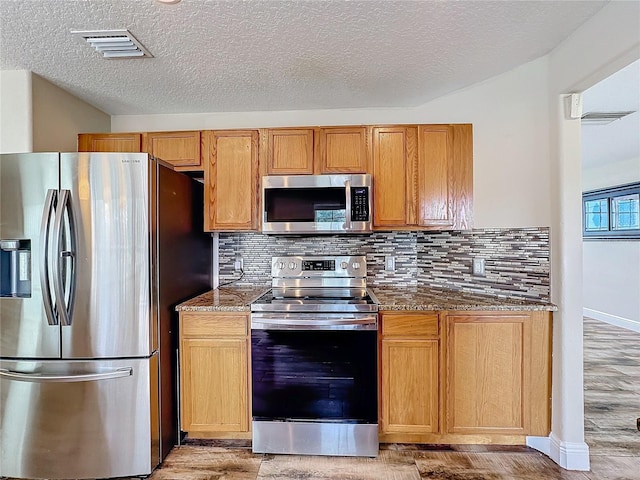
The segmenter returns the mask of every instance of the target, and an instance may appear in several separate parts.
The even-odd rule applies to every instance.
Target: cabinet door
[[[181,361],[182,407],[181,429],[188,432],[249,432],[247,339],[243,338],[184,338],[181,343]]]
[[[88,133],[88,134],[78,134],[78,152],[120,152],[139,153],[142,151],[141,146],[141,141],[142,135],[135,133],[116,133],[96,134]]]
[[[527,433],[526,417],[527,397],[530,393],[530,350],[529,346],[531,326],[528,315],[447,315],[447,413],[447,429],[449,433],[479,434],[488,433],[518,435]]]
[[[144,134],[144,148],[146,152],[174,166],[175,169],[181,171],[195,171],[202,170],[201,151],[201,131],[180,131],[178,132],[150,132]]]
[[[418,226],[430,226],[453,227],[453,219],[452,191],[453,187],[453,131],[449,125],[420,125],[418,129],[418,154],[417,171],[418,189],[417,193],[418,205]]]
[[[472,124],[455,124],[450,127],[452,127],[454,140],[453,149],[453,181],[452,196],[454,228],[464,230],[473,228],[473,149]]]
[[[333,128],[319,128],[319,149],[320,173],[368,173],[368,150],[367,131],[366,127],[337,127]]]
[[[258,130],[248,130],[246,131],[216,131],[210,132],[208,161],[205,169],[205,229],[231,231],[256,229],[258,222]]]
[[[269,129],[268,134],[267,173],[275,175],[304,174],[313,174],[314,129]]]
[[[384,338],[382,342],[382,432],[387,433],[438,433],[439,405],[438,398],[439,390],[438,385],[439,357],[438,340],[426,339],[408,340],[390,339]]]
[[[417,152],[416,148],[417,134],[417,129],[413,127],[374,127],[372,132],[373,142],[373,196],[374,206],[373,221],[374,227],[387,227],[416,225],[414,182]]]

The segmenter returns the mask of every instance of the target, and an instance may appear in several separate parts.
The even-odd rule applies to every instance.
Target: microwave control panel
[[[351,196],[352,200],[351,215],[351,221],[369,221],[369,196],[368,187],[351,187]]]

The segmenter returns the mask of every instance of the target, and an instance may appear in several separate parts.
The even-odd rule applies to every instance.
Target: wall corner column
[[[550,437],[549,456],[562,467],[571,470],[590,470],[589,448],[584,439],[584,411],[582,285],[581,154],[580,147],[581,124],[579,118],[572,119],[567,110],[570,94],[552,97],[551,113],[552,131],[555,135],[552,141],[551,191],[552,197],[551,259],[552,301],[558,305],[558,310],[554,315],[553,337],[552,430]]]

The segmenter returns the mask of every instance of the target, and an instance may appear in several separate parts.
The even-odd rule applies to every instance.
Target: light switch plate
[[[483,258],[473,258],[473,263],[472,272],[474,276],[485,276],[485,259]]]
[[[395,256],[386,256],[385,259],[385,270],[388,271],[395,271]]]

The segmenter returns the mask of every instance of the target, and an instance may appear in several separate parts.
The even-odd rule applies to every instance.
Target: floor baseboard
[[[583,316],[589,317],[603,322],[640,333],[640,322],[636,322],[636,321],[594,310],[583,307]]]
[[[590,465],[589,448],[586,442],[564,442],[551,433],[549,438],[550,442],[550,458],[563,468],[568,470],[589,471]]]

